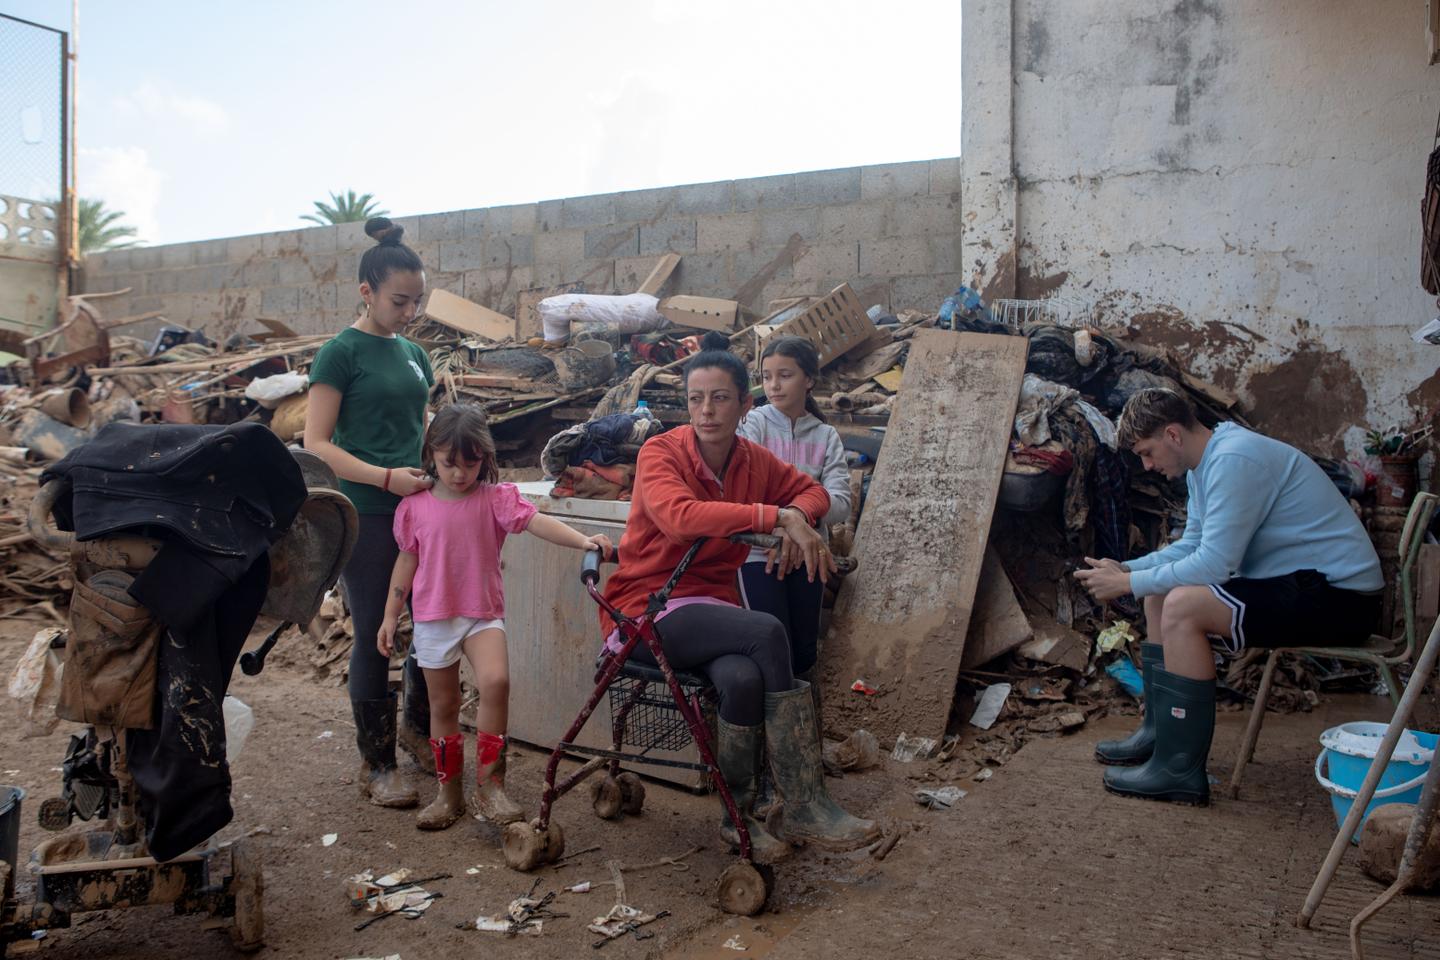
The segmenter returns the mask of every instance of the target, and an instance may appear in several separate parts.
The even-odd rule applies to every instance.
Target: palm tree
[[[368,220],[372,217],[388,215],[388,211],[375,209],[376,203],[372,194],[367,193],[357,196],[353,190],[349,190],[343,196],[337,193],[330,193],[331,204],[320,201],[313,202],[317,212],[303,215],[301,219],[324,225]]]
[[[106,211],[103,201],[94,199],[79,199],[78,226],[79,248],[81,256],[102,251],[121,249],[136,246],[139,242],[136,228],[116,223],[126,215],[123,211]]]

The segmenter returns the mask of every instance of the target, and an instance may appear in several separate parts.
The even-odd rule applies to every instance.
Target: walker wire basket
[[[683,718],[677,708],[665,683],[622,675],[613,680],[608,690],[611,717],[619,717],[625,708],[622,744],[642,750],[681,751],[690,743],[690,735]],[[703,691],[702,686],[686,683],[682,675],[681,686],[688,697]]]

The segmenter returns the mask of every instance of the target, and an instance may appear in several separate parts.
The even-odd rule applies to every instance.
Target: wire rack
[[[1053,325],[1072,329],[1088,325],[1096,325],[1096,310],[1093,302],[1080,297],[1057,296],[1038,300],[1000,299],[992,301],[990,305],[993,315],[1006,326],[1017,331],[1023,330],[1026,325],[1034,323]]]
[[[643,750],[659,750],[680,751],[690,743],[690,733],[665,684],[629,677],[617,677],[608,688],[611,716],[616,716],[633,695],[637,697],[627,716],[621,744]],[[687,696],[703,688],[681,684]]]

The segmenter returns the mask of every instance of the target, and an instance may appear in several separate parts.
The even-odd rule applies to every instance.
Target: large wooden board
[[[1028,342],[1024,337],[925,330],[914,336],[901,388],[872,481],[854,546],[860,568],[844,582],[824,651],[824,677],[832,728],[849,729],[863,725],[887,744],[900,732],[938,737],[946,728],[1022,379]],[[868,698],[849,689],[858,677],[881,691]]]
[[[459,332],[476,335],[494,341],[500,341],[514,337],[516,324],[513,319],[474,302],[441,289],[431,291],[424,313],[430,318]]]

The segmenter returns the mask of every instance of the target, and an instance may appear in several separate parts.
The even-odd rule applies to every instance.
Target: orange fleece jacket
[[[703,461],[693,428],[686,424],[648,440],[639,453],[629,516],[620,544],[620,566],[607,582],[605,597],[628,617],[642,613],[650,595],[662,587],[694,540],[701,537],[713,538],[701,548],[671,597],[708,596],[738,604],[737,571],[750,552],[747,546],[729,543],[725,538],[734,533],[770,533],[775,529],[780,507],[798,508],[814,523],[828,511],[830,498],[823,486],[758,445],[738,436],[721,484],[717,484],[709,467]],[[614,624],[601,612],[602,631],[608,635]]]

